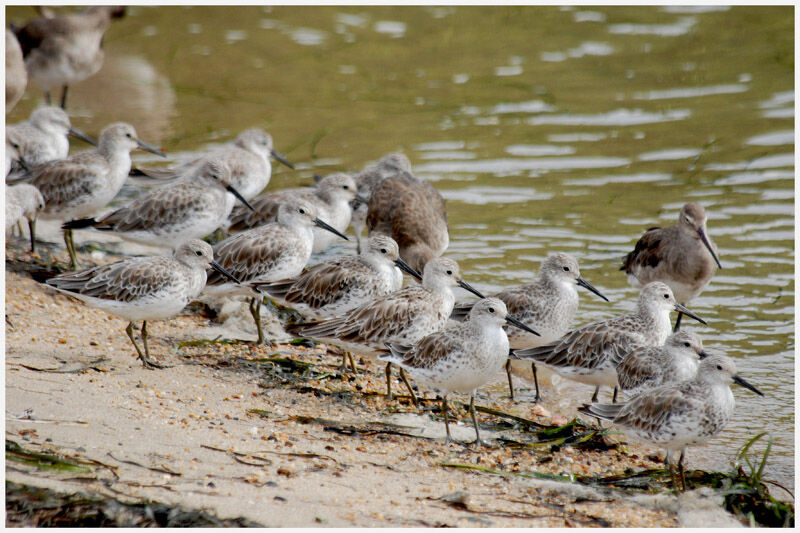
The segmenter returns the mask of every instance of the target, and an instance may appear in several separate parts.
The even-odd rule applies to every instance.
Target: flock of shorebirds
[[[706,324],[684,305],[701,292],[720,266],[715,245],[706,232],[706,215],[699,203],[685,203],[674,226],[648,229],[621,265],[631,283],[642,288],[635,312],[570,329],[578,310],[578,286],[609,300],[582,277],[575,257],[554,252],[544,260],[534,281],[487,297],[462,278],[457,262],[442,256],[449,244],[445,202],[432,184],[415,176],[407,156],[394,152],[355,174],[338,173],[319,178],[314,187],[267,192],[273,158],[291,166],[273,147],[271,135],[257,128],[242,132],[232,144],[206,153],[186,164],[166,169],[135,169],[133,173],[165,181],[122,207],[106,209],[131,174],[131,151],[139,147],[164,157],[163,152],[141,141],[131,125],[117,122],[102,129],[97,143],[72,127],[63,108],[47,106],[35,110],[28,121],[6,127],[6,231],[27,218],[34,250],[36,218],[63,220],[64,239],[73,271],[79,266],[72,235],[75,230],[103,230],[127,239],[174,250],[172,256],[137,257],[51,277],[46,285],[130,322],[126,331],[145,368],[164,368],[150,356],[146,322],[174,316],[200,295],[248,299],[260,343],[264,342],[260,316],[264,297],[297,310],[309,320],[285,325],[289,333],[343,348],[342,371],[357,370],[352,354],[386,362],[387,394],[391,400],[391,365],[396,365],[416,404],[409,377],[440,392],[446,431],[449,441],[447,394],[468,393],[477,443],[481,442],[474,407],[474,392],[505,369],[513,399],[512,373],[533,381],[540,399],[537,364],[568,379],[596,386],[591,401],[579,411],[613,423],[630,435],[666,449],[667,465],[676,450],[682,480],[683,450],[720,432],[733,414],[732,382],[763,394],[737,374],[733,360],[723,355],[706,353],[698,334],[679,329],[682,314]],[[15,30],[28,77],[48,91],[62,85],[64,107],[67,85],[80,80],[72,56],[88,58],[83,78],[96,72],[102,59],[101,36],[119,10],[97,6],[77,15],[46,14]],[[360,255],[332,259],[306,268],[312,254],[335,243],[352,223]],[[97,145],[89,151],[68,155],[70,134]],[[614,404],[596,403],[600,386],[614,388]],[[474,293],[480,300],[456,304],[455,286]],[[230,236],[212,246],[200,239],[221,228]],[[134,336],[135,321],[141,321],[141,349]],[[617,390],[624,392],[625,400],[616,404]],[[673,329],[669,314],[679,312]],[[413,278],[404,287],[404,272]]]

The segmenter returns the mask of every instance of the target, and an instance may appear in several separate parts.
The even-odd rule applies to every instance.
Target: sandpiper
[[[174,248],[188,240],[205,237],[224,224],[237,199],[251,208],[250,204],[231,184],[230,170],[222,160],[209,159],[185,179],[153,189],[126,205],[97,219],[91,218],[70,221],[63,225],[64,229],[94,228],[99,230],[110,231],[126,239],[154,246]]]
[[[235,282],[234,278],[214,261],[211,245],[199,240],[191,240],[176,248],[173,257],[155,256],[133,258],[76,272],[66,273],[47,280],[47,284],[88,304],[129,321],[126,332],[134,346],[143,365],[148,368],[164,368],[151,359],[147,341],[147,321],[169,318],[175,315],[199,295],[206,282],[206,268],[210,266],[223,275]],[[144,347],[143,353],[133,337],[133,327],[136,320],[142,320],[141,335]]]
[[[27,84],[28,79],[21,47],[14,33],[10,30],[6,28],[6,60],[5,65],[6,109],[5,113],[8,114],[15,106],[24,94]]]
[[[414,284],[355,308],[339,317],[314,322],[288,325],[286,329],[291,333],[318,341],[340,346],[345,350],[375,359],[385,348],[385,342],[412,345],[424,337],[443,328],[450,316],[455,300],[452,287],[459,286],[483,298],[483,295],[462,279],[456,262],[448,258],[435,258],[425,266],[421,284]],[[386,369],[387,387],[387,397],[391,400],[391,363],[387,363]],[[400,371],[414,401],[416,400],[409,384],[405,379],[405,374]]]
[[[401,257],[416,270],[421,270],[430,259],[440,256],[449,246],[449,236],[445,203],[439,192],[427,181],[419,179],[408,173],[404,173],[395,177],[384,179],[371,193],[366,221],[369,232],[378,232],[390,235],[398,242]]]
[[[730,387],[732,381],[762,396],[760,391],[737,374],[734,361],[724,355],[712,354],[701,361],[695,377],[689,380],[648,389],[625,403],[615,404],[594,404],[582,406],[579,411],[592,416],[612,422],[629,435],[666,450],[665,461],[671,467],[671,453],[680,450],[681,454],[678,463],[682,486],[685,491],[685,481],[683,469],[683,458],[686,447],[707,441],[723,429],[733,414],[735,402]]]
[[[628,353],[616,367],[619,389],[630,396],[635,395],[646,388],[651,388],[670,383],[684,381],[692,378],[696,375],[700,360],[707,356],[700,338],[693,332],[682,330],[671,334],[662,346],[638,348]]]
[[[28,169],[40,164],[55,160],[67,158],[69,151],[69,144],[68,135],[71,135],[97,147],[97,142],[71,126],[70,120],[65,111],[60,108],[52,106],[46,106],[34,110],[27,121],[7,126],[6,131],[6,143],[16,150],[18,157],[12,164],[12,172]]]
[[[376,187],[385,179],[394,177],[411,172],[411,165],[409,159],[403,153],[390,153],[383,157],[375,164],[369,166],[354,176],[358,189],[359,196],[368,200]],[[368,201],[355,201],[351,204],[353,208],[351,222],[356,236],[358,252],[361,252],[362,231],[366,226],[366,219],[368,211]]]
[[[111,19],[123,17],[127,8],[123,6],[92,6],[79,13],[38,17],[13,30],[21,46],[29,78],[44,90],[47,103],[50,104],[50,92],[53,87],[62,86],[61,107],[66,107],[68,85],[82,81],[100,70],[104,56],[102,45],[104,34],[109,27]]]
[[[274,220],[279,205],[283,203],[291,203],[299,197],[315,205],[320,218],[341,233],[345,231],[350,222],[352,211],[350,203],[357,195],[356,185],[352,177],[342,172],[324,177],[313,187],[281,190],[262,194],[252,199],[253,210],[235,208],[231,215],[228,231],[239,231],[263,225]],[[336,236],[322,229],[314,229],[313,253],[324,249],[336,242]]]
[[[316,319],[332,318],[373,300],[399,290],[403,283],[402,270],[420,279],[420,274],[413,270],[400,258],[397,243],[390,237],[374,233],[367,242],[366,247],[359,256],[332,259],[316,265],[295,278],[275,282],[254,284],[254,288],[280,303],[294,308],[306,316]],[[346,370],[346,360],[349,354],[344,351],[342,369]],[[354,370],[355,365],[350,355],[351,366]]]
[[[241,282],[249,285],[282,280],[299,275],[306,265],[311,254],[315,235],[311,229],[315,226],[323,228],[347,240],[345,236],[318,217],[316,206],[300,198],[295,198],[293,202],[279,205],[277,220],[250,230],[239,233],[225,239],[214,246],[214,254],[221,265],[227,269]],[[222,296],[241,293],[240,289],[221,276],[210,273],[204,293],[213,296]],[[260,318],[261,298],[251,297],[250,310],[255,322],[258,335],[258,344],[263,343],[264,339]],[[255,291],[248,286],[248,294],[252,296]]]
[[[5,216],[5,226],[7,231],[16,225],[22,218],[26,218],[28,222],[31,242],[31,252],[35,252],[35,225],[38,214],[43,210],[45,205],[44,199],[38,189],[32,185],[23,183],[11,186],[6,185],[5,196],[6,207]]]
[[[503,327],[508,323],[535,336],[532,329],[508,313],[506,306],[500,299],[491,297],[477,301],[470,310],[468,320],[427,335],[412,345],[387,343],[391,353],[379,355],[380,359],[393,363],[410,372],[413,378],[442,392],[442,411],[445,423],[447,443],[451,440],[447,410],[447,394],[451,392],[470,394],[470,411],[476,434],[476,444],[482,444],[474,408],[475,391],[486,383],[501,369],[508,357],[509,341]]]
[[[115,123],[106,127],[101,133],[98,148],[92,151],[75,154],[65,159],[53,161],[36,166],[20,179],[37,186],[45,200],[45,208],[40,216],[45,219],[72,220],[87,217],[107,205],[119,191],[128,175],[131,166],[130,151],[139,147],[165,158],[162,152],[138,139],[133,126],[125,123]],[[72,230],[66,229],[63,234],[73,269],[77,267],[77,257],[72,236]]]
[[[541,335],[536,336],[516,328],[505,327],[512,349],[536,347],[551,343],[559,339],[569,330],[578,308],[579,302],[577,286],[582,286],[608,302],[607,298],[581,276],[580,270],[576,259],[565,253],[555,253],[548,256],[541,264],[538,276],[533,282],[504,290],[494,295],[505,303],[510,313]],[[536,389],[535,402],[540,400],[539,387],[535,364],[509,359],[506,366],[511,399],[515,398],[511,372],[534,382]],[[469,302],[455,305],[452,317],[456,319],[464,319],[474,303]]]
[[[290,168],[295,168],[291,163],[273,148],[273,140],[270,134],[261,129],[253,128],[240,133],[232,145],[217,148],[206,154],[185,164],[173,168],[163,169],[137,169],[137,174],[142,174],[153,178],[168,179],[191,175],[193,170],[201,166],[209,159],[217,160],[225,164],[230,168],[231,176],[231,183],[245,199],[250,200],[265,189],[270,181],[272,168],[270,158],[274,158]]]
[[[565,378],[596,386],[592,400],[596,401],[600,386],[605,385],[614,388],[616,397],[617,378],[616,365],[628,353],[635,348],[662,345],[671,331],[669,315],[671,310],[679,311],[704,324],[703,320],[676,301],[670,288],[662,282],[652,282],[643,288],[639,297],[636,312],[589,324],[571,331],[558,341],[538,347],[512,351],[511,357],[534,361],[550,368]]]
[[[648,229],[636,244],[635,249],[626,256],[620,269],[627,273],[629,282],[634,286],[642,286],[652,281],[662,281],[671,287],[677,301],[685,305],[702,291],[716,272],[717,268],[722,268],[716,253],[716,246],[707,235],[706,226],[706,214],[702,206],[694,202],[688,202],[682,208],[676,225],[664,228],[656,227]],[[679,314],[675,326],[675,331],[679,329],[682,314]]]

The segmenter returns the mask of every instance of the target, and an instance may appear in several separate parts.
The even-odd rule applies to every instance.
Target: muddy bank
[[[624,444],[621,434],[567,420],[543,407],[488,394],[479,395],[481,433],[491,446],[477,449],[468,444],[475,436],[462,405],[452,435],[465,444],[445,444],[443,426],[434,395],[428,390],[419,409],[403,396],[390,403],[385,400],[382,366],[361,361],[357,376],[339,373],[340,355],[320,345],[284,344],[257,346],[219,336],[221,328],[195,309],[171,320],[149,326],[151,353],[170,368],[154,371],[143,368],[123,331],[126,323],[42,287],[12,262],[6,269],[6,313],[13,326],[6,329],[6,479],[12,483],[55,491],[63,495],[82,493],[90,499],[129,505],[158,505],[207,514],[209,520],[234,520],[268,526],[483,526],[506,527],[738,525],[744,523],[723,509],[724,496],[704,485],[722,485],[726,481],[693,471],[689,478],[690,492],[676,496],[654,450]],[[13,498],[7,498],[8,525],[24,525]],[[74,468],[52,468],[53,459],[31,459],[33,453],[74,464]]]

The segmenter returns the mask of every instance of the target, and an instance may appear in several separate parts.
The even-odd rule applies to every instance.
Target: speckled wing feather
[[[262,194],[250,200],[253,210],[242,204],[237,204],[234,208],[230,216],[230,220],[229,231],[241,231],[260,226],[266,224],[275,220],[280,205],[296,195],[308,193],[313,196],[313,189],[289,189]]]
[[[617,367],[618,383],[621,390],[629,390],[640,386],[646,382],[660,371],[656,359],[650,355],[660,347],[648,347],[637,349],[629,353],[619,361],[615,361]]]
[[[622,406],[613,422],[622,427],[631,429],[642,435],[653,435],[662,432],[667,426],[670,419],[681,417],[696,407],[695,402],[685,396],[682,390],[678,387],[665,386],[652,389],[647,392],[638,395]]]
[[[498,298],[506,304],[509,313],[518,318],[522,318],[529,310],[535,302],[530,289],[531,285],[529,284],[509,288],[492,295],[492,297]],[[456,320],[462,320],[466,318],[476,301],[462,303],[455,305],[450,318]]]
[[[288,250],[273,243],[281,236],[282,230],[276,223],[238,234],[222,241],[213,247],[215,260],[242,283],[256,279],[261,275],[274,269]],[[215,270],[208,271],[207,285],[217,285],[228,283],[228,279]]]
[[[254,288],[290,303],[303,303],[316,310],[337,301],[359,284],[359,271],[368,269],[357,257],[347,257],[335,261],[322,263],[311,268],[297,278],[270,283],[257,284]]]
[[[194,212],[200,211],[208,207],[201,197],[194,193],[198,186],[187,183],[181,183],[174,186],[168,186],[158,189],[143,197],[136,199],[131,203],[118,209],[97,221],[94,227],[103,230],[112,230],[120,232],[126,232],[149,229],[177,224],[183,220],[191,220]]]
[[[662,234],[663,228],[659,227],[650,227],[637,242],[633,251],[627,254],[620,269],[629,274],[634,274],[633,270],[635,266],[655,268],[660,263],[660,257],[657,251],[663,238]]]
[[[62,290],[96,298],[124,302],[132,302],[157,292],[161,287],[171,285],[176,274],[167,257],[147,257],[125,260],[73,273],[68,273],[49,279],[46,283]]]
[[[464,339],[444,331],[439,331],[425,337],[412,346],[397,344],[390,344],[390,349],[393,356],[392,361],[406,368],[430,368],[436,365],[438,361],[446,359],[449,354],[460,349]]]
[[[59,207],[68,206],[76,198],[90,196],[98,186],[97,182],[103,180],[110,171],[108,163],[103,157],[95,153],[81,153],[67,159],[52,161],[34,167],[29,174],[29,178],[25,180],[38,188],[44,197],[47,212],[57,212]],[[86,179],[91,176],[95,179]]]
[[[608,322],[597,322],[567,333],[561,340],[542,346],[513,352],[522,359],[531,359],[555,367],[579,367],[588,369],[595,368],[609,359],[613,361],[620,360],[629,352],[635,348],[645,344],[638,335],[615,328]]]

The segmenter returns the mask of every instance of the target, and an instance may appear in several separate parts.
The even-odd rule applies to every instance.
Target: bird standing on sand
[[[629,283],[634,286],[642,286],[653,281],[660,281],[670,286],[678,302],[685,305],[702,291],[716,272],[718,267],[722,268],[716,253],[716,246],[707,235],[706,226],[706,214],[702,206],[694,202],[688,202],[682,207],[676,225],[664,228],[657,227],[649,228],[636,244],[635,249],[626,256],[620,269],[627,273]],[[674,329],[679,330],[682,314],[679,313]]]
[[[106,265],[90,268],[82,271],[66,273],[49,279],[47,284],[92,306],[130,321],[125,331],[134,346],[143,365],[148,368],[164,368],[150,358],[147,337],[147,321],[169,318],[175,315],[199,295],[206,282],[206,270],[209,266],[235,282],[235,278],[213,260],[211,245],[199,240],[191,240],[176,248],[173,257],[153,256],[132,258]],[[138,320],[142,320],[141,336],[144,347],[143,353],[133,337],[133,323]]]

